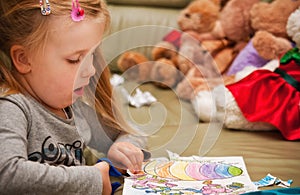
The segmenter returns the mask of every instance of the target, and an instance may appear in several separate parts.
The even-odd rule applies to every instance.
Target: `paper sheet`
[[[207,195],[212,194],[239,194],[251,191],[256,191],[257,187],[252,183],[247,171],[243,158],[238,156],[230,157],[201,157],[197,156],[185,157],[180,157],[172,154],[169,159],[164,158],[152,159],[144,164],[143,168],[145,175],[133,175],[125,179],[123,195],[140,195],[145,194],[152,195],[150,194],[170,195],[179,194],[177,195],[186,194],[203,194]]]
[[[277,185],[281,187],[285,187],[286,188],[290,187],[293,182],[293,180],[291,179],[287,180],[289,181],[284,181],[279,178],[276,177],[270,174],[267,174],[265,177],[258,181],[254,182],[254,183],[258,188],[263,187]]]

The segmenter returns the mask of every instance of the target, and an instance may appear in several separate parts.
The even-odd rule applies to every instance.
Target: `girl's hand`
[[[103,186],[102,194],[105,195],[110,195],[112,193],[112,189],[110,180],[109,173],[110,166],[107,162],[103,161],[101,162],[100,162],[94,165],[97,169],[98,168],[101,173],[102,176]]]
[[[135,173],[141,170],[144,157],[143,153],[140,148],[139,148],[128,142],[115,142],[110,148],[108,152],[108,157],[113,163],[116,168],[124,169],[128,169],[133,173]]]

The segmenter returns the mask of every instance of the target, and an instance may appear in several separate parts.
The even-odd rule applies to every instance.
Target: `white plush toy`
[[[263,69],[256,70],[249,74],[247,73],[245,77],[233,84],[227,85],[220,85],[216,87],[211,91],[200,91],[192,100],[192,104],[196,113],[201,121],[216,121],[223,122],[225,128],[244,130],[279,130],[285,139],[290,140],[296,140],[300,139],[300,49],[300,8],[291,14],[288,20],[286,28],[288,34],[296,44],[296,47],[289,51],[281,57],[279,67],[270,69],[270,63]]]

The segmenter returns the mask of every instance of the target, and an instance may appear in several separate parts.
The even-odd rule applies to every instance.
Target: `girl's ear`
[[[23,46],[19,45],[13,45],[10,50],[10,52],[13,64],[18,72],[21,74],[26,74],[30,72],[31,70],[31,64],[29,63],[28,56],[26,50]]]

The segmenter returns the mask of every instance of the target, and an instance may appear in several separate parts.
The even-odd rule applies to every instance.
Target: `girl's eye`
[[[76,64],[81,63],[83,56],[80,56],[76,59],[67,59],[67,62],[71,64]],[[89,55],[94,58],[95,56],[95,52],[93,52]]]
[[[75,60],[69,59],[67,59],[68,63],[73,64],[78,64],[80,62],[80,58],[79,58]]]
[[[67,62],[71,64],[77,64],[81,62],[82,58],[82,56],[79,56],[76,60],[76,58],[71,59],[73,58],[69,59],[67,59]]]

